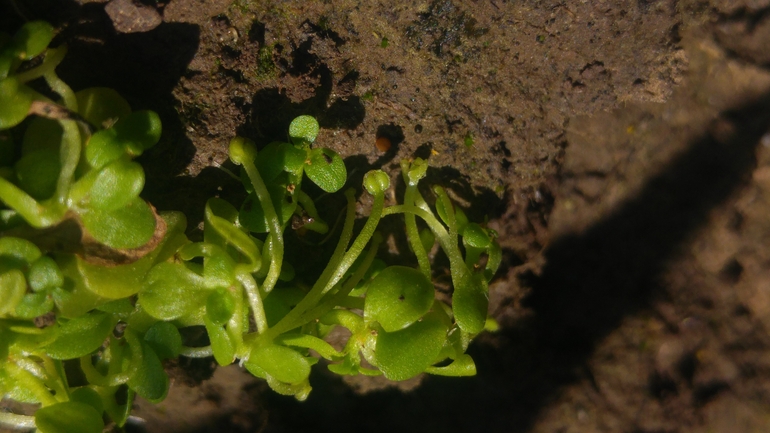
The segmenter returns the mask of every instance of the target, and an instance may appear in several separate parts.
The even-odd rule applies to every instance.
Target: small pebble
[[[378,150],[382,152],[387,152],[391,147],[391,141],[386,137],[378,137],[376,140],[375,145]]]

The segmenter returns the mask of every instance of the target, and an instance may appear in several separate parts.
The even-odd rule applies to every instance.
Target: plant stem
[[[301,316],[299,320],[303,325],[313,320],[322,316],[335,307],[339,305],[342,300],[353,290],[358,282],[363,278],[377,254],[382,238],[377,232],[373,237],[371,246],[365,257],[356,271],[345,283],[339,291],[319,305],[313,308]]]
[[[278,323],[268,331],[269,339],[279,335],[302,324],[303,314],[307,310],[316,306],[322,297],[338,283],[363,250],[375,231],[383,212],[384,202],[384,190],[374,196],[374,201],[369,218],[348,251],[343,256],[336,265],[334,256],[327,267],[327,268],[308,294]],[[349,202],[348,207],[348,214],[355,211],[354,204]],[[346,219],[346,229],[349,224]],[[329,273],[328,279],[324,278]]]
[[[470,276],[461,253],[456,242],[443,226],[433,214],[419,207],[406,205],[395,205],[384,209],[383,216],[400,213],[411,213],[422,218],[434,233],[439,243],[449,259],[453,285],[457,287]]]
[[[67,51],[66,46],[61,46],[57,48],[50,48],[46,51],[45,56],[41,64],[33,68],[23,72],[15,74],[15,78],[22,84],[43,76],[48,73],[53,72],[55,68],[59,65],[65,56]]]
[[[420,270],[430,281],[431,275],[430,263],[427,254],[420,238],[414,213],[405,213],[404,216],[407,236],[408,240],[417,259]],[[418,194],[416,182],[413,184],[409,183],[406,188],[404,198],[404,204],[410,206],[414,204],[415,200],[415,195]]]
[[[213,356],[213,350],[211,346],[206,346],[204,347],[182,347],[180,352],[180,356],[183,356],[191,358],[202,358],[206,357]]]
[[[62,144],[60,151],[60,158],[62,163],[56,189],[55,199],[58,204],[65,205],[67,200],[75,172],[81,156],[81,135],[76,121],[72,120],[58,120],[63,129]]]
[[[272,240],[271,249],[271,263],[270,268],[264,281],[262,287],[265,293],[270,293],[274,287],[280,274],[282,263],[284,250],[283,231],[281,224],[266,186],[253,161],[243,161],[243,167],[246,171],[261,205],[265,216]]]
[[[0,412],[0,425],[4,425],[16,430],[29,429],[36,427],[35,422],[35,418],[31,416],[12,414],[14,413]]]
[[[257,329],[258,334],[264,333],[268,328],[267,320],[265,314],[262,298],[260,297],[258,285],[251,274],[247,272],[240,272],[235,276],[243,286],[246,292],[247,296],[253,315]]]

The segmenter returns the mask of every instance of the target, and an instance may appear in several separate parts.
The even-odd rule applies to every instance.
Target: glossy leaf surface
[[[38,200],[43,200],[52,196],[56,188],[60,168],[59,157],[56,151],[42,150],[30,153],[21,158],[15,165],[18,186],[31,196]]]
[[[114,90],[109,88],[99,87],[92,87],[76,92],[79,114],[91,124],[97,127],[108,127],[110,122],[114,122],[129,115],[132,111],[127,101]]]
[[[318,134],[320,127],[316,119],[312,116],[306,115],[302,115],[293,119],[289,127],[289,135],[295,145],[302,146],[306,146],[314,142]]]
[[[37,428],[43,433],[101,433],[104,427],[102,416],[95,408],[88,404],[82,402],[70,401],[56,404],[39,409],[35,414],[35,423]]]
[[[148,329],[144,337],[145,342],[152,348],[160,359],[173,359],[178,357],[182,347],[182,339],[177,327],[168,322],[157,322]]]
[[[94,312],[73,319],[61,321],[58,326],[58,336],[53,342],[45,347],[46,353],[54,359],[74,359],[91,353],[100,347],[113,328],[116,322],[110,315],[100,312]]]
[[[179,263],[164,262],[153,267],[147,276],[143,291],[139,295],[139,301],[146,312],[158,319],[170,321],[186,315],[192,314],[205,305],[209,292],[203,288],[204,282],[202,277]]]
[[[409,379],[423,372],[436,361],[446,339],[446,326],[436,314],[428,314],[421,320],[402,330],[390,333],[382,332],[377,335],[375,350],[376,363],[388,379],[397,381]]]
[[[83,225],[93,237],[105,245],[118,249],[127,249],[140,247],[150,240],[155,231],[156,219],[148,204],[137,196],[125,206],[114,210],[103,210],[95,209],[81,214]]]
[[[381,271],[370,283],[365,299],[364,316],[368,322],[377,321],[386,332],[394,332],[409,326],[428,312],[434,301],[434,287],[424,274],[415,269],[401,266],[391,266]]]
[[[157,355],[150,345],[143,341],[140,343],[142,356],[142,362],[138,369],[129,379],[128,384],[138,395],[152,402],[156,403],[162,401],[165,397],[168,390],[169,380]],[[132,351],[140,349],[131,346]]]
[[[310,365],[306,359],[298,352],[287,347],[272,344],[270,345],[260,346],[252,350],[247,365],[252,364],[257,366],[269,375],[281,382],[289,384],[299,384],[305,381],[308,377],[310,373]]]
[[[138,163],[122,159],[118,159],[105,166],[99,173],[92,186],[89,205],[95,209],[106,211],[114,211],[127,205],[138,197],[144,186],[145,178],[143,168]]]
[[[26,86],[18,82],[17,78],[10,77],[0,80],[0,130],[7,129],[12,127],[18,124],[27,117],[27,114],[34,99],[34,92]]]
[[[345,165],[341,157],[335,152],[330,149],[318,148],[310,151],[308,160],[305,166],[305,172],[310,180],[327,192],[336,192],[344,186],[347,176]]]

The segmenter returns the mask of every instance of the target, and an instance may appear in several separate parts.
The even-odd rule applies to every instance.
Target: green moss
[[[464,144],[467,148],[471,148],[474,144],[474,139],[473,135],[470,131],[465,135],[464,140]]]
[[[276,70],[273,60],[273,45],[267,45],[259,48],[258,55],[256,75],[258,80],[264,80],[272,78],[275,76]]]

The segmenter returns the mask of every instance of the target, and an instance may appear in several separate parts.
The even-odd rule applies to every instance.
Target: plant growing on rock
[[[430,207],[416,187],[427,173],[428,163],[420,158],[400,163],[406,187],[402,205],[384,206],[391,178],[379,169],[366,173],[362,189],[372,197],[372,207],[363,227],[355,233],[355,189],[344,191],[347,207],[335,249],[309,288],[294,281],[293,258],[285,256],[284,233],[298,226],[324,234],[331,231],[302,185],[305,176],[328,194],[342,190],[348,178],[343,160],[332,150],[313,146],[320,127],[314,118],[300,115],[289,127],[289,142],[273,142],[259,151],[249,140],[237,136],[230,144],[230,159],[242,168],[241,179],[249,195],[239,208],[219,198],[211,198],[205,206],[202,242],[191,242],[185,234],[186,222],[182,213],[157,214],[139,195],[144,185],[144,171],[132,160],[159,140],[161,125],[155,112],[133,111],[115,91],[99,88],[74,92],[54,74],[66,48],[47,48],[54,30],[43,22],[26,24],[15,36],[0,37],[0,134],[0,218],[0,390],[7,398],[41,405],[33,417],[0,412],[0,424],[37,429],[45,433],[102,431],[105,417],[121,428],[126,421],[135,394],[155,403],[164,399],[170,384],[162,366],[165,359],[213,356],[221,366],[238,362],[276,391],[302,400],[310,393],[310,367],[323,358],[329,370],[339,374],[383,375],[390,380],[405,380],[422,373],[456,376],[475,375],[475,363],[465,352],[471,339],[487,326],[487,286],[502,258],[493,232],[469,221],[441,187],[435,187],[435,208]],[[376,231],[383,217],[403,213],[407,237],[418,267],[388,266],[376,258],[383,237]],[[451,304],[436,298],[428,252],[436,242],[448,257],[454,290]],[[182,338],[180,328],[205,327],[209,343],[191,348]],[[324,339],[335,326],[348,329],[350,335],[344,346],[336,349]],[[53,100],[28,85],[41,77],[61,100]]]

